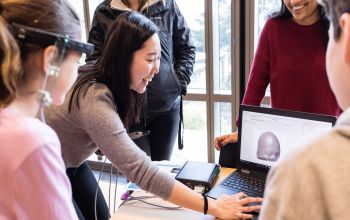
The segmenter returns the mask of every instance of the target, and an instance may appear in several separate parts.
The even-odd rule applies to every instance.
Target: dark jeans
[[[180,117],[180,107],[178,106],[168,112],[161,113],[157,116],[147,123],[146,127],[142,124],[133,127],[129,129],[129,132],[138,131],[150,131],[150,134],[134,140],[137,145],[150,156],[153,161],[170,160],[176,138],[178,134],[179,125]]]
[[[97,220],[108,220],[110,216],[107,204],[104,197],[90,168],[86,161],[82,165],[76,168],[68,168],[66,171],[71,183],[73,194],[74,205],[76,209],[79,219],[95,220],[95,210],[94,206],[95,202],[95,195],[97,187],[98,189],[98,193],[96,202]]]

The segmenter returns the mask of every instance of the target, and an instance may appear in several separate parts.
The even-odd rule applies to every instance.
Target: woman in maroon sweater
[[[270,83],[271,97],[271,107],[275,108],[331,115],[338,116],[341,111],[331,90],[327,78],[325,64],[325,57],[328,39],[327,31],[329,24],[324,15],[322,7],[318,5],[316,0],[302,0],[297,2],[289,0],[283,0],[281,10],[273,14],[267,21],[262,31],[259,42],[252,65],[251,70],[242,104],[259,106],[265,94],[266,88]],[[216,149],[221,149],[221,147],[228,143],[237,142],[237,132],[217,137],[214,142]]]

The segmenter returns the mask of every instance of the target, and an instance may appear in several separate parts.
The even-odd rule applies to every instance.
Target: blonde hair
[[[7,27],[7,23],[0,14],[0,62],[1,66],[0,73],[0,108],[3,108],[10,104],[13,101],[16,91],[18,79],[20,79],[22,74],[21,67],[22,67],[19,50],[17,43],[9,31]]]
[[[67,0],[0,0],[2,10],[0,13],[0,84],[0,109],[8,106],[15,98],[21,85],[30,82],[31,77],[27,74],[38,74],[31,71],[24,69],[24,64],[30,54],[35,51],[42,50],[45,46],[30,44],[15,38],[11,32],[11,24],[16,23],[51,32],[67,35],[73,39],[81,40],[80,23],[79,18]]]

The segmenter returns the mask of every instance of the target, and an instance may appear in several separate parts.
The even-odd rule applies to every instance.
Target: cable
[[[94,204],[94,208],[95,220],[97,220],[97,196],[99,188],[99,182],[101,178],[101,175],[104,169],[105,163],[106,165],[106,160],[107,158],[105,157],[101,171],[100,171],[98,179],[97,184],[95,195]]]
[[[114,198],[114,206],[113,213],[115,213],[116,207],[116,201],[117,187],[119,174],[119,170],[117,169],[116,179],[115,183]]]
[[[138,196],[140,197],[129,196],[128,199],[124,200],[121,205],[121,206],[130,201],[134,201],[136,200],[146,204],[149,205],[160,208],[170,210],[176,210],[181,209],[184,207],[178,206],[164,206],[160,205],[145,201],[145,199],[159,198],[160,197],[152,196]]]
[[[111,201],[111,187],[112,179],[113,165],[111,164],[110,174],[109,185],[108,201],[108,213],[110,213]]]

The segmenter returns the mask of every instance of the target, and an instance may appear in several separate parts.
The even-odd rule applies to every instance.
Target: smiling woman
[[[157,34],[155,34],[147,40],[144,44],[143,48],[140,49],[134,53],[131,66],[131,84],[130,88],[135,91],[141,94],[145,92],[148,82],[152,81],[154,74],[158,74],[159,70],[160,60],[160,56],[161,50],[159,38]]]
[[[323,8],[318,4],[316,0],[281,0],[282,6],[280,11],[272,14],[265,24],[261,34],[255,55],[253,60],[247,85],[242,104],[260,106],[265,93],[266,88],[270,83],[271,95],[271,107],[281,109],[330,115],[339,116],[341,111],[335,97],[330,88],[326,73],[325,60],[326,50],[328,39],[327,31],[329,23],[324,14]],[[223,143],[237,142],[237,132],[227,135],[223,135],[215,139],[215,148],[220,149]]]
[[[293,20],[297,23],[301,25],[309,25],[313,24],[319,20],[320,19],[320,15],[318,9],[318,4],[316,0],[303,0],[299,1],[283,0],[285,5],[293,16]]]

